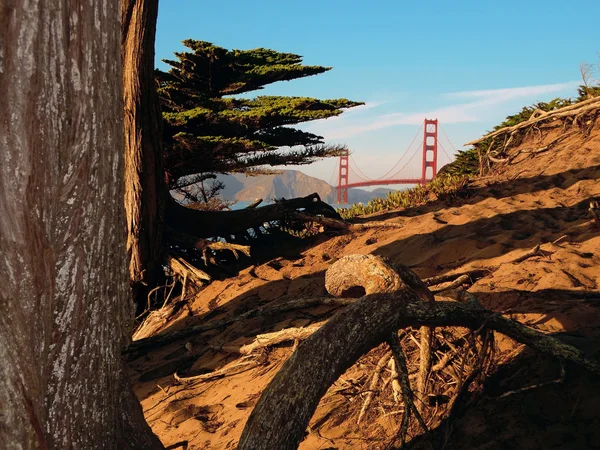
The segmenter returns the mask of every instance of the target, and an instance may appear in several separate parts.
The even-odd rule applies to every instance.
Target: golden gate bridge
[[[443,135],[454,151],[455,149],[436,119],[430,119],[426,118],[413,140],[397,163],[383,176],[375,179],[367,177],[353,159],[349,149],[339,157],[339,163],[337,169],[338,176],[337,191],[337,203],[348,204],[348,189],[352,188],[383,185],[409,185],[424,184],[432,180],[436,175],[439,167],[453,161],[453,157],[449,155],[438,138],[438,128],[442,131]],[[422,136],[422,141],[415,146],[418,136]],[[412,155],[406,159],[407,155]],[[413,149],[417,149],[411,153]],[[438,153],[440,149],[442,153]]]

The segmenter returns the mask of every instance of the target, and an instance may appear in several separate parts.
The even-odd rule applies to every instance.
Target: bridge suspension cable
[[[394,173],[394,169],[401,163],[403,159],[408,153],[408,152],[416,140],[419,135],[420,135],[423,128],[423,124],[421,126],[411,142],[402,155],[400,159],[390,170],[381,177],[374,180],[374,181],[378,181],[386,179],[386,178],[390,173]],[[410,161],[414,155],[408,160]],[[404,167],[402,168],[406,167],[406,163]],[[419,147],[417,147],[418,151]],[[394,177],[389,177],[392,178]]]
[[[394,179],[398,174],[404,170],[407,166],[419,152],[423,143],[423,141],[422,140],[421,144],[416,150],[406,163],[396,172],[395,171],[394,176],[389,177],[390,179]]]
[[[349,156],[350,160],[354,165],[358,171],[362,175],[359,175],[356,171],[355,174],[357,174],[358,178],[362,179],[366,181],[373,181],[375,180],[365,175],[360,169],[360,167],[353,158],[351,153]]]
[[[446,139],[449,142],[453,149],[456,154],[456,149],[452,143],[453,142],[449,139],[442,126],[440,124],[440,128]]]
[[[444,154],[445,154],[449,161],[451,161],[454,159],[449,155],[448,154],[445,149],[441,143],[438,144],[440,148],[441,148]]]
[[[349,164],[348,167],[350,172],[352,172],[359,180],[366,181],[374,181],[374,180],[366,178],[366,179],[361,177],[355,170],[354,172],[353,166]]]
[[[360,165],[355,161],[351,153],[349,156],[350,161],[353,163],[350,168],[357,178],[364,181],[380,181],[385,180],[388,175],[395,172],[394,171],[408,154],[411,148],[415,142],[417,138],[421,133],[423,126],[422,124],[421,126],[399,160],[395,164],[391,169],[382,176],[378,178],[372,178],[368,176],[360,169]],[[412,160],[413,155],[408,161]],[[406,165],[401,168],[406,168]]]
[[[348,188],[354,188],[380,185],[403,184],[407,185],[414,184],[419,184],[423,185],[434,178],[437,174],[437,170],[446,158],[450,163],[453,159],[439,140],[438,132],[439,124],[438,120],[425,118],[421,126],[409,145],[396,163],[383,176],[374,179],[365,174],[348,151],[340,156],[340,162],[338,166],[338,181],[337,185],[338,197],[338,203],[348,202]],[[412,170],[404,171],[413,162],[421,150],[422,163],[417,174]],[[411,155],[410,151],[421,132],[423,137],[420,143]],[[454,146],[442,128],[443,135],[452,147],[456,151]],[[443,155],[442,160],[438,158]],[[440,149],[442,153],[438,154]]]

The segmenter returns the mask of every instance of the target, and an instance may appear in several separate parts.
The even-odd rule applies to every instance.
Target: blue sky
[[[257,94],[312,96],[320,98],[346,98],[366,102],[366,106],[353,109],[337,118],[306,124],[303,128],[324,136],[328,142],[347,144],[353,153],[353,158],[367,175],[375,178],[384,174],[402,155],[417,132],[424,117],[437,118],[455,147],[478,137],[522,106],[560,96],[575,96],[580,79],[579,66],[583,60],[597,65],[600,48],[600,0],[558,1],[552,0],[490,1],[432,0],[427,2],[334,0],[276,1],[272,0],[205,2],[194,0],[162,1],[160,2],[156,46],[157,67],[166,69],[160,59],[171,59],[173,51],[182,51],[181,40],[188,38],[209,41],[223,47],[245,49],[263,47],[303,55],[305,64],[332,66],[332,70],[322,75],[272,85]],[[300,168],[303,172],[329,181],[337,163],[331,159]]]

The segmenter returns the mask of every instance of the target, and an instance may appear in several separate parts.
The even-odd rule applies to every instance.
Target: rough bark
[[[578,350],[559,341],[471,303],[442,302],[424,303],[409,286],[405,285],[391,294],[381,294],[367,295],[337,314],[315,333],[300,345],[267,387],[250,416],[240,439],[238,450],[296,449],[303,438],[307,426],[321,398],[335,380],[364,354],[387,339],[399,329],[411,326],[460,326],[476,329],[484,326],[502,333],[537,350],[581,365],[600,376],[600,363],[585,358]]]
[[[68,448],[77,449],[108,448],[162,448],[152,433],[122,371],[120,353],[131,312],[127,307],[127,280],[123,194],[123,137],[119,13],[117,3],[86,0],[29,1],[2,0],[0,18],[0,186],[0,278],[4,281],[0,296],[0,447],[10,449]]]
[[[130,279],[134,298],[138,306],[145,304],[148,291],[154,287],[161,273],[164,209],[170,197],[167,190],[162,154],[162,120],[154,75],[155,39],[158,8],[158,0],[121,0],[121,18],[122,34],[121,49],[123,69],[124,125],[125,135],[125,201],[128,235],[127,245]]]

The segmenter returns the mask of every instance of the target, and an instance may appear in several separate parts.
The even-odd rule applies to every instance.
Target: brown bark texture
[[[143,418],[142,411],[123,374],[120,353],[131,311],[127,306],[126,238],[123,201],[123,136],[119,12],[117,3],[86,0],[4,0],[0,1],[0,217],[0,277],[4,285],[0,291],[0,439],[1,449],[161,448]]]
[[[125,135],[125,204],[128,234],[127,245],[130,279],[135,300],[139,304],[145,304],[148,291],[154,287],[160,274],[163,238],[164,209],[169,197],[166,185],[162,153],[162,120],[154,75],[155,39],[158,10],[158,0],[121,0],[121,14],[122,36],[121,49],[123,69],[124,125]]]

